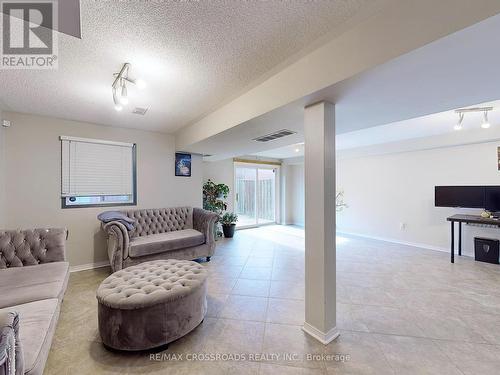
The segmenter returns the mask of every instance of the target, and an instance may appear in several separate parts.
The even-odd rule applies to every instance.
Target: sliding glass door
[[[237,225],[240,227],[257,226],[257,225],[274,223],[276,219],[276,168],[266,168],[258,166],[241,166],[237,165],[235,168],[235,211],[239,218]]]
[[[235,211],[238,216],[237,226],[248,226],[257,225],[257,218],[256,214],[257,210],[256,204],[257,182],[257,174],[255,168],[239,167],[235,167]]]
[[[276,183],[275,179],[276,173],[275,169],[263,169],[259,168],[257,171],[258,182],[257,197],[257,224],[267,224],[275,222],[275,198],[276,191],[275,187]]]

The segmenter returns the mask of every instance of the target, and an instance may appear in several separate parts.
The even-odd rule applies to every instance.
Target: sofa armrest
[[[115,272],[123,268],[123,260],[128,257],[129,242],[130,242],[129,234],[127,228],[121,223],[117,221],[112,221],[101,226],[107,235],[108,256],[110,261],[111,269]]]
[[[4,311],[0,313],[0,375],[24,375],[24,361],[21,344],[19,338],[19,315],[14,312],[8,312]]]
[[[215,231],[214,227],[216,222],[218,219],[218,215],[210,211],[205,210],[198,208],[193,208],[193,228],[204,234],[206,243],[209,244],[213,244],[215,241]]]

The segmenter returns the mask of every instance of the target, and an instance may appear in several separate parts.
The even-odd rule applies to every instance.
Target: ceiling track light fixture
[[[476,107],[472,108],[464,108],[455,110],[455,113],[457,113],[459,117],[458,123],[454,126],[454,130],[458,131],[463,129],[463,121],[466,113],[476,112],[482,112],[483,114],[483,119],[481,124],[481,128],[486,129],[490,128],[492,126],[491,125],[488,119],[488,112],[492,111],[495,108],[491,107]]]
[[[454,130],[462,130],[463,128],[463,123],[462,125],[464,118],[464,113],[460,112],[459,114],[458,112],[459,118],[459,119],[457,123],[454,127]]]
[[[483,129],[487,129],[491,127],[491,125],[488,119],[488,111],[484,111],[483,114],[483,121],[481,125],[481,126]]]
[[[127,86],[128,83],[135,85],[140,89],[145,88],[145,82],[140,79],[133,79],[129,77],[130,64],[126,62],[118,73],[114,73],[113,76],[115,77],[112,86],[112,94],[114,105],[116,111],[121,111],[125,105],[129,103],[128,93]]]

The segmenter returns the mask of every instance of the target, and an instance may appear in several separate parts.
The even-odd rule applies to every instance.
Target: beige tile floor
[[[102,347],[98,333],[95,292],[98,285],[109,273],[108,268],[72,273],[46,369],[45,374],[257,374],[496,374],[500,371],[500,266],[479,263],[462,256],[454,265],[450,264],[448,254],[377,241],[339,236],[337,255],[337,287],[339,339],[327,346],[323,346],[303,333],[300,326],[304,319],[304,235],[302,230],[294,227],[270,226],[237,232],[235,239],[219,241],[215,256],[205,265],[209,273],[208,315],[197,329],[159,354],[184,354],[183,360],[151,360],[148,353],[127,354],[110,352]],[[186,355],[191,353],[216,353],[233,356],[233,361],[188,361]],[[274,358],[250,358],[257,353],[276,354]],[[306,354],[317,354],[325,357],[310,361]]]

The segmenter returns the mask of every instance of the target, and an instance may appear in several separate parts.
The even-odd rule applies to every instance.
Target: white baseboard
[[[411,242],[405,241],[384,237],[375,236],[358,233],[338,230],[337,233],[347,235],[370,239],[382,241],[399,244],[409,246],[427,249],[437,251],[445,252],[449,253],[451,249],[447,248],[441,247],[428,244]]]
[[[327,332],[325,333],[319,330],[313,326],[306,322],[305,321],[302,328],[304,332],[305,332],[319,341],[323,344],[326,345],[337,338],[340,334],[340,333],[336,327],[335,327],[331,329]]]
[[[90,263],[81,265],[71,266],[70,267],[70,272],[76,272],[93,269],[105,267],[110,265],[109,261],[102,261],[100,262]]]

